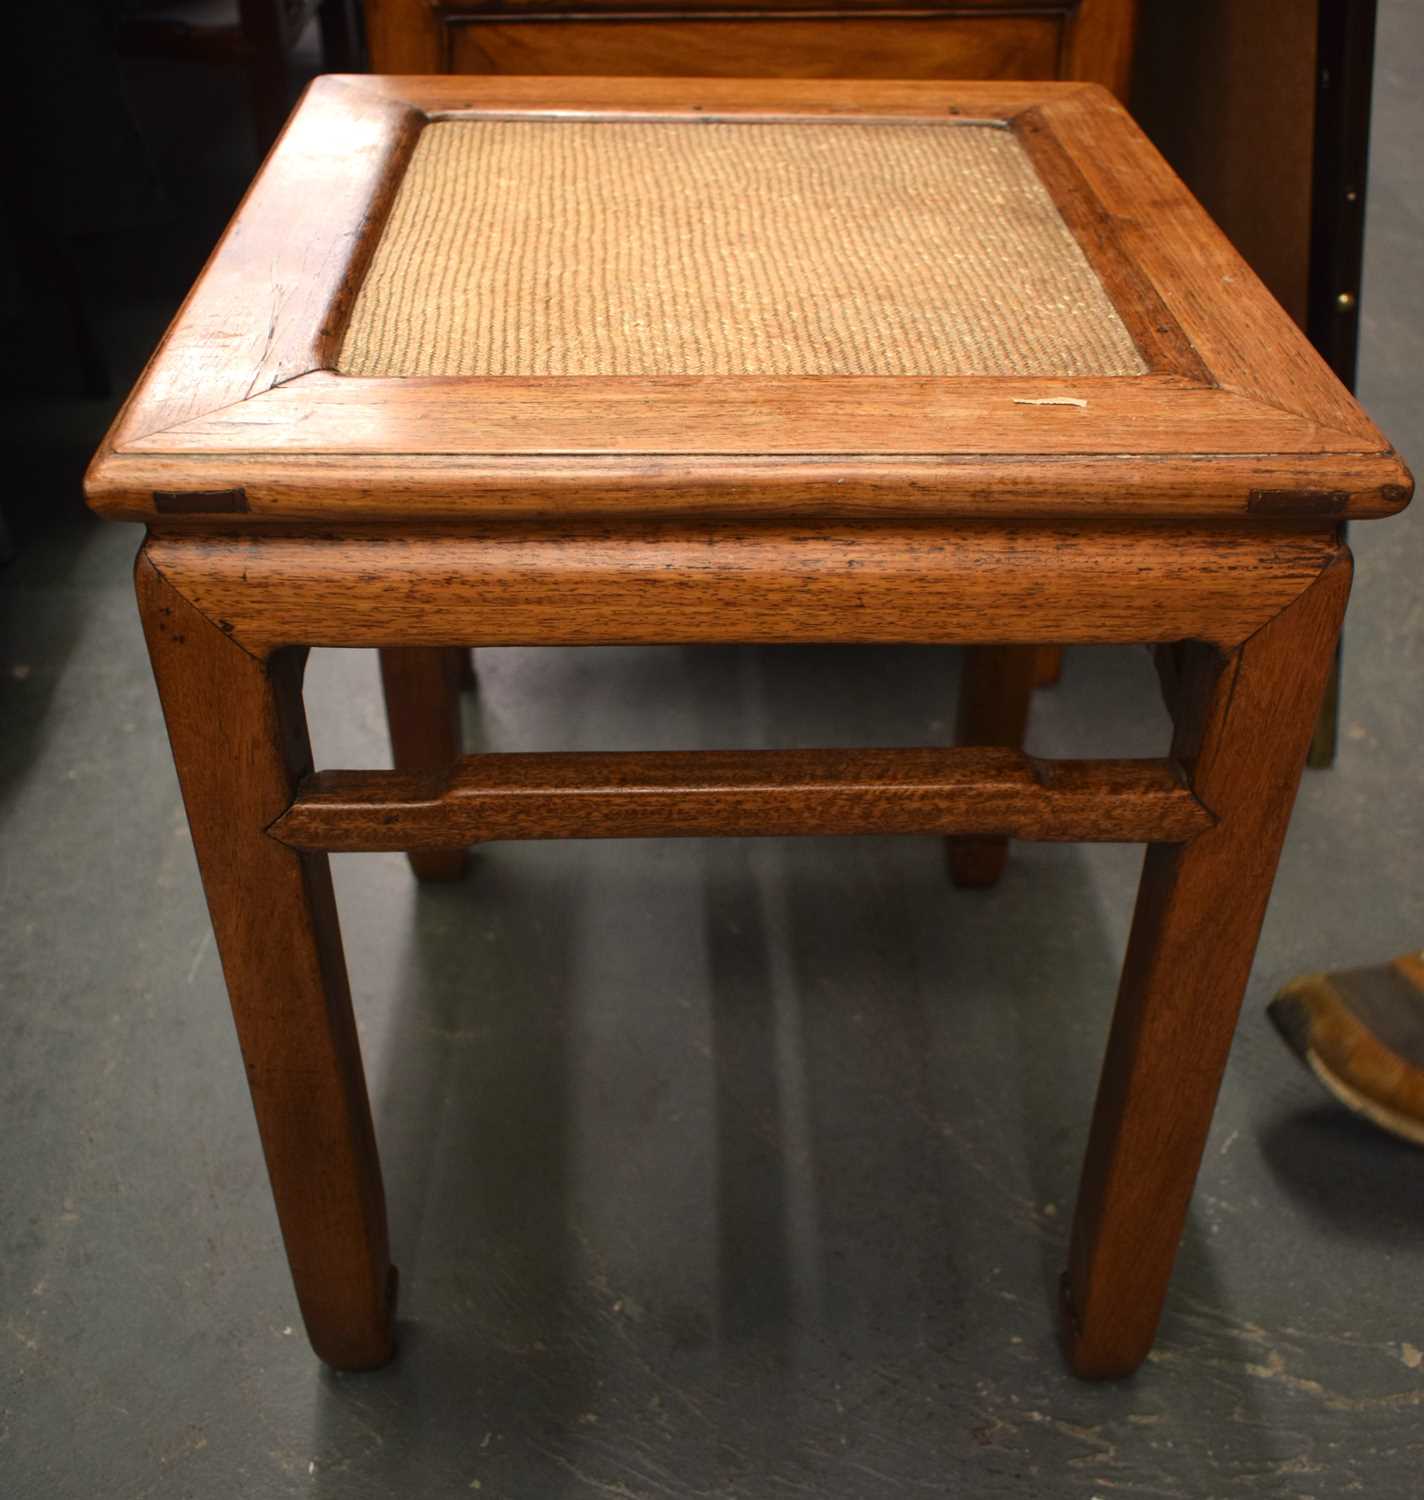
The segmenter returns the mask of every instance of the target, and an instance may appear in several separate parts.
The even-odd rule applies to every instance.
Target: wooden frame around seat
[[[313,85],[124,412],[91,479],[91,501],[104,515],[162,523],[179,517],[231,524],[493,517],[697,515],[1100,517],[1112,511],[1179,519],[1382,516],[1403,505],[1398,459],[1108,93],[1094,85],[631,80],[332,77]],[[1148,360],[1148,376],[1086,380],[598,377],[377,379],[331,373],[351,301],[419,129],[431,118],[944,119],[956,116],[1006,121],[1018,132]],[[321,215],[300,216],[312,193],[320,193]]]
[[[1408,502],[1412,481],[1397,457],[1106,92],[1092,86],[358,78],[320,80],[301,107],[90,469],[89,500],[101,514],[148,523],[137,571],[140,604],[233,1006],[297,1293],[314,1347],[335,1366],[365,1368],[391,1355],[394,1294],[377,1157],[351,1011],[325,851],[405,848],[455,874],[464,844],[489,838],[882,831],[939,833],[1001,845],[1008,837],[1144,840],[1148,855],[1090,1138],[1064,1291],[1069,1358],[1083,1375],[1126,1374],[1150,1347],[1350,582],[1340,520],[1386,515]],[[330,371],[351,301],[415,136],[427,118],[544,117],[1001,119],[1018,132],[1137,340],[1150,373],[1113,379],[351,378]],[[479,643],[952,642],[972,645],[960,750],[467,757],[451,737],[449,648]],[[1006,648],[1063,640],[1154,644],[1176,730],[1168,757],[1152,761],[1036,762],[995,729],[989,672]],[[313,772],[301,700],[301,664],[309,646],[377,646],[430,695],[431,734],[391,772]]]

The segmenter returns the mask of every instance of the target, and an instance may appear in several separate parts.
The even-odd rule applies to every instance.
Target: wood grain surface
[[[1139,0],[1082,0],[1066,18],[1060,76],[1102,84],[1121,99],[1126,99],[1131,81],[1139,14]]]
[[[234,1017],[288,1260],[309,1338],[320,1357],[339,1368],[366,1368],[384,1363],[393,1352],[394,1275],[389,1260],[383,1190],[327,859],[286,849],[262,831],[290,802],[312,761],[300,691],[303,651],[260,663],[195,610],[140,553],[135,575],[140,609]]]
[[[1104,1064],[1076,1211],[1065,1294],[1069,1356],[1079,1374],[1109,1378],[1132,1372],[1147,1354],[1156,1330],[1286,830],[1350,588],[1351,561],[1344,549],[1308,591],[1231,654],[1196,645],[1183,650],[1177,679],[1174,753],[1188,768],[1193,790],[1220,821],[1188,846],[1149,846]]]
[[[998,514],[1251,516],[1265,494],[1275,516],[1384,515],[1406,503],[1412,482],[1403,464],[1106,91],[1082,84],[847,83],[835,80],[350,78],[321,79],[312,89],[89,473],[89,502],[103,514],[132,520],[181,515],[199,528],[232,511],[237,492],[246,513],[296,523],[582,510],[611,515],[663,510],[871,513]],[[1103,380],[602,377],[375,379],[336,376],[329,368],[359,276],[420,121],[448,117],[757,119],[996,118],[1015,125],[1158,374]],[[322,215],[304,212],[316,178],[324,182]]]
[[[1171,288],[1165,299],[1209,371],[1214,384],[1252,399],[1264,409],[1278,409],[1382,447],[1378,431],[1243,258],[1217,228],[1123,108],[1096,95],[1077,94],[1044,107],[1055,134],[1106,211],[1118,219],[1122,241],[1143,275],[1158,288]]]
[[[263,166],[117,420],[111,438],[117,443],[259,395],[286,380],[326,365],[336,355],[331,335],[341,326],[423,118],[415,108],[362,87],[359,78],[344,82],[332,77],[311,88]]]
[[[508,73],[646,75],[844,76],[910,78],[1067,78],[1098,82],[1124,95],[1131,61],[1138,0],[955,0],[907,5],[903,0],[615,0],[394,0],[367,0],[366,11],[372,70],[378,73]]]
[[[334,851],[437,849],[498,839],[847,834],[997,833],[1032,839],[1109,841],[1184,841],[1212,825],[1211,815],[1190,793],[1180,770],[1167,761],[1043,761],[1009,750],[805,750],[598,753],[488,754],[466,757],[446,774],[342,771],[320,772],[304,780],[292,805],[267,831],[293,848]]]
[[[449,26],[441,38],[451,71],[462,73],[655,76],[668,72],[713,77],[845,77],[850,71],[866,79],[1054,77],[1062,45],[1058,19],[1041,15],[1001,16],[985,21],[909,9],[904,11],[799,15],[793,12],[673,14],[475,16]]]
[[[380,671],[394,766],[398,772],[443,773],[454,765],[462,753],[460,694],[462,667],[469,661],[465,653],[451,649],[389,646],[379,652]],[[410,852],[411,868],[419,879],[436,882],[458,880],[466,870],[465,850],[458,845]]]
[[[1040,660],[1040,650],[1032,647],[971,645],[965,652],[961,673],[955,740],[959,746],[1003,747],[1016,752],[1023,746]],[[1007,839],[1001,837],[952,839],[947,848],[950,873],[955,885],[966,888],[986,888],[995,884],[1003,873],[1008,853]]]
[[[957,526],[681,527],[671,525],[596,529],[554,526],[413,534],[390,529],[356,535],[154,536],[148,558],[204,614],[255,655],[295,643],[344,646],[764,642],[1145,642],[1197,638],[1234,646],[1308,587],[1338,549],[1334,529],[1298,531],[1240,526],[1158,529],[1122,524],[1083,528],[964,522]]]

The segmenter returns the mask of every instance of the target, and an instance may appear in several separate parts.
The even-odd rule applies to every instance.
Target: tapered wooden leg
[[[283,651],[264,663],[241,648],[175,591],[141,553],[135,570],[139,603],[247,1073],[283,1237],[306,1329],[319,1357],[340,1369],[379,1366],[393,1353],[394,1272],[389,1262],[382,1184],[326,856],[297,855],[264,830],[291,802],[297,780],[310,769],[310,751],[300,693],[302,655]]]
[[[381,674],[395,769],[405,771],[443,770],[462,754],[459,694],[463,675],[469,668],[469,653],[461,648],[399,648],[380,650]],[[417,878],[427,881],[459,880],[467,867],[467,850],[460,849],[413,851],[407,856]]]
[[[973,646],[965,649],[959,700],[956,743],[961,746],[1022,748],[1033,689],[1037,678],[1040,648],[1020,646]],[[994,885],[1002,875],[1007,858],[1009,841],[1003,838],[953,839],[947,841],[949,864],[953,882],[960,887],[981,888]]]
[[[1189,768],[1195,793],[1220,821],[1186,845],[1149,847],[1103,1070],[1075,1218],[1065,1292],[1066,1335],[1072,1367],[1086,1377],[1113,1377],[1131,1373],[1147,1354],[1154,1337],[1281,848],[1350,587],[1349,553],[1343,552],[1308,591],[1237,650],[1224,658],[1196,645],[1177,649],[1168,674],[1178,722],[1173,753]]]

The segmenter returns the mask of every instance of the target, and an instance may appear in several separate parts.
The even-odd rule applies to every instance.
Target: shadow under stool
[[[1410,498],[1408,471],[1114,100],[1096,85],[353,77],[321,79],[310,89],[90,469],[88,498],[101,515],[147,523],[137,568],[138,597],[246,1065],[290,1266],[313,1348],[338,1368],[374,1367],[391,1356],[394,1295],[381,1180],[328,869],[329,851],[409,850],[424,876],[454,876],[471,844],[517,838],[888,833],[943,834],[960,881],[992,884],[1011,838],[1144,842],[1143,877],[1088,1143],[1062,1298],[1069,1360],[1086,1377],[1130,1373],[1153,1338],[1346,598],[1351,570],[1340,522],[1389,515]],[[455,650],[471,646],[834,642],[968,646],[958,748],[459,755]],[[1176,731],[1162,759],[1041,761],[1019,748],[1036,647],[1056,642],[1152,644]],[[394,771],[313,770],[300,688],[311,646],[380,647],[398,740]]]

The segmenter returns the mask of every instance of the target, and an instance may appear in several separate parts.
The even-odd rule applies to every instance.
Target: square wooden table
[[[1350,581],[1339,523],[1398,511],[1412,490],[1402,463],[1107,92],[1084,85],[356,77],[320,79],[308,93],[93,463],[87,493],[101,515],[146,522],[137,589],[300,1303],[316,1352],[339,1368],[374,1366],[391,1355],[394,1294],[380,1177],[326,858],[330,850],[413,850],[419,874],[454,875],[469,844],[503,838],[886,832],[951,834],[961,879],[991,878],[1007,838],[1144,841],[1145,869],[1087,1151],[1063,1299],[1070,1360],[1083,1375],[1122,1375],[1141,1362],[1155,1329]],[[453,647],[642,643],[939,642],[971,645],[958,749],[458,756]],[[1020,753],[1030,650],[1055,641],[1153,643],[1176,733],[1163,759],[1047,762]],[[299,686],[309,646],[382,648],[398,770],[313,772]]]

